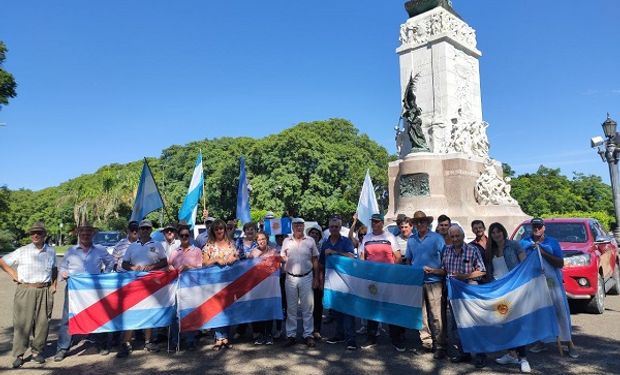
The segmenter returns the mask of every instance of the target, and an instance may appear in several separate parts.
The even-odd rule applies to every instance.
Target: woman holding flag
[[[239,260],[237,249],[234,244],[230,239],[228,235],[225,221],[218,219],[213,222],[209,229],[209,234],[207,243],[203,249],[203,266],[226,266],[234,263]],[[229,326],[224,327],[219,327],[215,329],[215,343],[212,350],[219,350],[223,348],[232,348],[228,341],[229,331]]]

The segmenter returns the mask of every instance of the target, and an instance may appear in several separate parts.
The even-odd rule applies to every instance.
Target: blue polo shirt
[[[325,251],[329,249],[341,252],[346,252],[354,254],[354,249],[352,241],[348,238],[340,235],[338,239],[335,244],[332,244],[330,237],[325,238],[322,243],[320,247],[319,263],[324,266],[326,261]]]
[[[442,236],[429,230],[422,240],[417,233],[413,234],[409,237],[407,244],[406,255],[407,259],[411,260],[411,265],[415,267],[420,267],[428,266],[432,268],[442,268],[442,258],[445,242]],[[425,273],[424,276],[424,283],[433,283],[442,281],[443,277],[438,275]]]

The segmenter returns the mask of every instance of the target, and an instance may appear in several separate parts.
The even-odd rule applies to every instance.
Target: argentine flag
[[[281,235],[293,233],[292,232],[291,218],[275,218],[273,219],[266,219],[264,222],[264,232],[268,235]]]
[[[477,353],[494,352],[526,345],[541,340],[558,336],[558,323],[538,252],[532,252],[521,264],[501,279],[482,285],[470,285],[454,278],[448,278],[448,295],[458,328],[459,337],[465,352]]]
[[[151,212],[161,208],[164,206],[162,198],[159,192],[145,157],[136,196],[132,211],[131,220],[139,221],[143,220],[146,215]]]
[[[240,157],[240,169],[238,190],[237,195],[236,218],[243,224],[247,223],[251,221],[250,208],[250,189],[246,174],[245,165],[245,161],[244,157]]]
[[[371,178],[369,174],[369,170],[367,170],[359,199],[356,213],[359,221],[369,228],[371,227],[371,216],[376,213],[380,213]]]
[[[414,329],[422,329],[422,300],[423,269],[415,267],[356,260],[346,257],[333,255],[327,257],[323,304],[325,308],[332,309],[361,318]]]
[[[202,155],[200,151],[196,161],[196,162],[191,181],[189,186],[187,195],[184,200],[178,215],[179,221],[185,221],[193,229],[195,223],[197,212],[198,203],[202,195],[204,180],[203,174]]]

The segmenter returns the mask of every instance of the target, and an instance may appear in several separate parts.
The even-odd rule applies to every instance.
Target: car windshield
[[[545,235],[547,235],[554,238],[560,242],[581,243],[587,243],[587,238],[585,224],[583,223],[545,223]],[[518,240],[531,235],[531,224],[522,224],[519,228],[515,235],[514,240]]]
[[[121,235],[120,232],[97,232],[93,238],[93,243],[103,245],[115,245],[121,239]]]

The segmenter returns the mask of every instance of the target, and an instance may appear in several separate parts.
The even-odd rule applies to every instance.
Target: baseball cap
[[[530,224],[533,226],[537,225],[544,226],[544,221],[543,219],[539,217],[534,217],[536,218],[531,219]]]
[[[384,221],[384,217],[383,215],[379,213],[374,213],[376,214],[372,214],[371,219],[371,221]]]
[[[140,228],[145,227],[147,227],[152,228],[153,226],[151,221],[144,219],[146,220],[142,220],[139,225]]]

